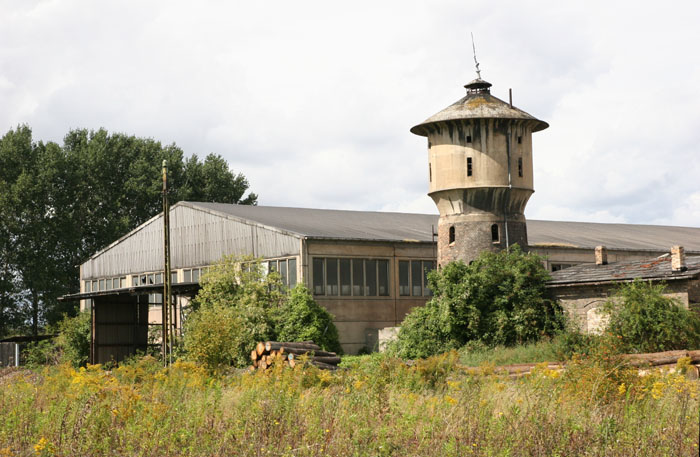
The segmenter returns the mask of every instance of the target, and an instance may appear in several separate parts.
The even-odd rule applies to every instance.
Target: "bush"
[[[604,311],[609,317],[608,332],[620,340],[621,350],[628,352],[651,352],[681,349],[695,349],[700,347],[700,317],[688,310],[677,300],[664,295],[666,287],[662,284],[657,285],[639,280],[621,285],[612,299],[605,304]]]
[[[281,306],[275,329],[276,339],[280,341],[313,341],[326,351],[341,352],[337,330],[332,320],[332,315],[324,308],[317,304],[306,287],[299,284],[291,290],[285,303]]]
[[[59,335],[56,342],[57,348],[61,354],[61,360],[70,364],[75,367],[85,366],[89,362],[91,330],[91,316],[89,312],[83,312],[74,317],[64,316],[63,320],[58,324]]]
[[[402,325],[394,349],[403,357],[424,357],[462,346],[471,341],[479,341],[487,346],[521,344],[527,342],[537,341],[540,337],[552,335],[562,328],[563,317],[559,306],[546,298],[545,283],[549,276],[539,256],[524,253],[516,244],[509,252],[484,252],[469,266],[460,261],[448,264],[441,270],[431,272],[428,277],[429,284],[435,295],[426,305],[411,312]]]
[[[337,330],[329,313],[315,302],[306,288],[300,284],[286,294],[277,273],[264,274],[259,262],[249,258],[227,257],[202,278],[202,288],[193,302],[194,309],[185,322],[184,345],[188,357],[203,364],[213,371],[228,365],[242,367],[250,364],[250,354],[257,342],[266,340],[297,341],[312,340],[324,349],[341,352]]]
[[[260,264],[249,258],[240,258],[232,256],[225,258],[201,278],[202,287],[193,301],[194,310],[190,314],[185,322],[184,345],[189,357],[196,361],[204,364],[210,369],[217,369],[225,365],[245,366],[250,363],[250,354],[257,341],[273,339],[275,318],[284,299],[284,295],[279,275],[273,273],[265,275]]]

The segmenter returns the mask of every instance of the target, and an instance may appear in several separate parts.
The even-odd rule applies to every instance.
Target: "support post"
[[[163,224],[164,230],[163,237],[164,259],[163,289],[162,312],[162,351],[164,364],[167,366],[169,362],[169,356],[172,357],[172,343],[170,323],[171,319],[171,275],[170,260],[169,237],[169,207],[167,193],[168,189],[167,182],[167,161],[164,159],[162,168],[163,180],[163,188],[162,192],[163,204]]]

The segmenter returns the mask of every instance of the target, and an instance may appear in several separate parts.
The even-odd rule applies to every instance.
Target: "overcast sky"
[[[535,193],[527,206],[526,217],[537,219],[700,226],[700,2],[588,1],[584,2],[410,1],[189,1],[0,0],[0,129],[3,133],[23,122],[32,127],[35,139],[60,141],[71,128],[106,129],[177,144],[188,154],[222,154],[234,170],[247,176],[262,205],[438,213],[428,195],[427,146],[425,138],[412,135],[408,129],[464,96],[464,84],[475,77],[469,33],[474,33],[483,78],[491,82],[493,95],[507,101],[508,88],[513,88],[515,106],[549,123],[551,127],[534,135]]]

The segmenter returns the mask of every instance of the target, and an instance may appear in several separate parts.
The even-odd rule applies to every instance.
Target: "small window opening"
[[[472,159],[473,158],[469,157],[467,159],[467,176],[472,176],[473,172],[472,163]]]
[[[492,242],[499,242],[499,228],[497,224],[493,224],[491,227]]]
[[[517,138],[517,142],[518,144],[522,144],[522,136],[518,136]]]
[[[432,167],[430,163],[429,164],[429,181],[432,182]]]
[[[455,242],[455,227],[453,226],[452,225],[449,229],[449,243],[451,244]]]
[[[466,140],[467,143],[471,143],[472,142],[472,138],[471,135],[467,135]]]
[[[518,161],[518,173],[519,177],[523,177],[523,162],[522,158],[519,158]]]

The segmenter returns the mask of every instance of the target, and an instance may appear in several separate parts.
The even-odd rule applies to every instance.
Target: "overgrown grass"
[[[304,365],[291,369],[280,366],[261,372],[213,377],[196,364],[178,362],[166,370],[148,357],[110,371],[94,366],[78,370],[63,365],[35,371],[0,371],[0,456],[21,455],[129,455],[364,456],[629,456],[693,456],[697,454],[699,381],[689,381],[681,374],[654,374],[642,377],[610,358],[573,359],[564,375],[539,366],[531,376],[515,379],[490,374],[470,375],[459,369],[459,355],[455,352],[408,364],[398,359],[377,355],[344,359],[345,368],[333,374]]]
[[[550,362],[563,360],[563,356],[561,345],[558,341],[546,340],[542,340],[537,342],[528,344],[510,347],[499,346],[492,348],[475,345],[468,345],[459,350],[461,364],[469,366],[479,366],[485,363],[496,365],[504,365],[524,363]]]

